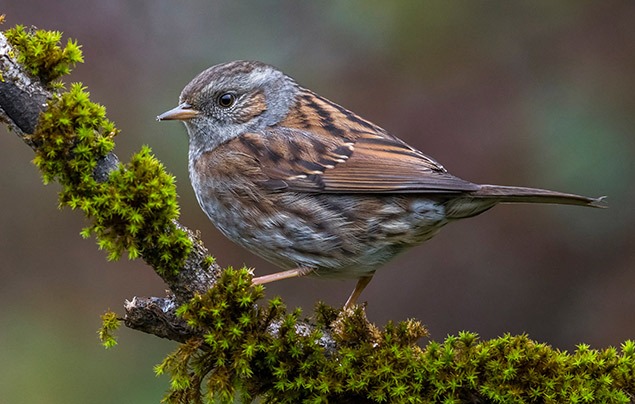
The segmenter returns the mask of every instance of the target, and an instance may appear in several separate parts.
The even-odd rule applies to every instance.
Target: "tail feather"
[[[606,197],[594,198],[542,189],[510,186],[486,185],[479,185],[479,189],[475,191],[467,192],[461,197],[448,200],[446,204],[446,217],[451,220],[471,217],[479,214],[491,208],[499,203],[535,203],[558,204],[585,206],[600,208],[604,208],[608,207]]]
[[[493,199],[501,203],[537,203],[560,204],[584,206],[599,208],[604,208],[608,207],[606,197],[592,198],[579,195],[541,189],[511,186],[485,185],[481,185],[479,190],[470,193],[470,196],[477,198]]]

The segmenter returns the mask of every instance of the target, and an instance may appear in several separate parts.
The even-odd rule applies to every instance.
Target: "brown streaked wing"
[[[337,165],[331,169],[326,169],[321,177],[324,184],[324,192],[369,192],[388,193],[392,192],[407,193],[448,193],[472,191],[479,189],[478,185],[458,178],[448,173],[439,163],[398,139],[372,135],[361,135],[353,145],[353,151],[350,157],[345,163]]]
[[[269,178],[264,184],[273,189],[308,192],[343,193],[447,193],[466,192],[478,190],[479,186],[451,175],[436,161],[396,138],[363,132],[353,139],[344,139],[336,137],[321,137],[312,132],[287,128],[277,129],[264,133],[248,133],[232,141],[257,157],[263,173]]]

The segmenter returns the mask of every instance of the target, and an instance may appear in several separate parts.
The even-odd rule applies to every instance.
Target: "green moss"
[[[191,242],[184,231],[176,228],[174,221],[179,215],[174,177],[166,173],[163,166],[152,154],[148,147],[143,147],[141,151],[135,154],[127,165],[122,165],[111,173],[107,182],[100,184],[90,198],[76,198],[74,194],[62,200],[72,207],[81,209],[93,218],[93,224],[85,229],[81,234],[86,237],[93,233],[97,235],[99,247],[108,251],[110,260],[118,259],[125,250],[131,260],[142,256],[159,271],[176,273],[184,261],[191,248]]]
[[[321,304],[316,307],[317,328],[311,332],[298,325],[299,311],[288,313],[280,299],[276,297],[260,308],[252,303],[263,296],[262,288],[250,286],[251,275],[247,269],[235,270],[230,268],[224,273],[216,286],[206,294],[197,296],[179,309],[179,314],[193,327],[201,330],[203,337],[193,339],[182,345],[155,368],[158,374],[169,373],[172,381],[165,402],[170,403],[229,402],[248,402],[257,396],[266,403],[323,403],[332,402],[365,403],[454,403],[477,402],[500,403],[543,403],[580,402],[627,403],[635,391],[635,343],[624,343],[620,352],[612,348],[600,351],[582,345],[573,353],[563,352],[533,341],[526,336],[505,336],[487,341],[480,340],[476,334],[464,332],[440,342],[429,341],[423,349],[417,344],[428,333],[418,321],[389,323],[383,330],[369,323],[361,307],[345,313]],[[337,342],[337,351],[329,349],[322,337],[326,332]]]
[[[94,190],[96,182],[91,176],[97,165],[97,161],[106,155],[114,149],[114,138],[118,132],[113,123],[106,119],[106,112],[104,107],[90,101],[90,95],[80,83],[72,85],[70,91],[59,94],[55,94],[48,104],[46,111],[42,113],[36,130],[31,139],[36,149],[34,163],[40,168],[45,183],[55,180],[66,186],[62,194],[87,194]]]
[[[114,333],[121,325],[121,321],[114,312],[108,311],[101,316],[102,322],[102,326],[98,332],[100,340],[105,348],[109,348],[114,347],[117,343]]]
[[[15,27],[7,30],[5,34],[10,44],[18,51],[17,60],[30,74],[39,78],[44,84],[48,84],[64,75],[69,74],[73,67],[78,63],[83,63],[83,58],[81,50],[77,42],[69,39],[64,49],[60,46],[60,42],[62,35],[60,31],[52,31],[28,29],[21,25]]]
[[[208,268],[212,266],[216,261],[214,257],[208,255],[208,256],[205,257],[204,264],[203,264],[205,268]]]
[[[264,332],[274,320],[280,317],[285,308],[276,302],[272,303],[266,308],[255,307],[255,301],[263,297],[263,286],[251,287],[251,274],[247,269],[235,270],[228,267],[223,273],[216,286],[204,295],[197,295],[188,303],[179,308],[178,313],[192,328],[200,328],[204,330],[204,338],[191,340],[165,359],[155,370],[157,374],[171,373],[171,390],[167,398],[168,402],[197,402],[201,390],[205,390],[225,402],[232,401],[236,393],[240,390],[245,403],[250,397],[249,381],[253,381],[259,377],[250,366],[253,357],[262,358],[262,354],[274,341],[268,333]]]
[[[48,103],[46,111],[42,113],[35,132],[30,139],[35,148],[34,162],[42,172],[44,182],[58,181],[62,186],[60,205],[82,210],[93,222],[82,231],[82,236],[96,235],[99,247],[107,251],[109,260],[119,259],[126,250],[129,258],[133,259],[142,256],[159,272],[176,273],[191,250],[191,242],[184,231],[177,228],[174,221],[180,216],[174,177],[166,173],[164,167],[152,154],[147,146],[132,157],[131,161],[111,172],[106,182],[97,182],[94,173],[99,161],[114,149],[114,138],[118,132],[113,123],[106,119],[105,107],[90,101],[90,96],[80,84],[73,84],[69,91],[54,95]]]

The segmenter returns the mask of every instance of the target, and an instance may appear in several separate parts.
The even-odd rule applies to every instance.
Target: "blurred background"
[[[582,342],[601,349],[635,337],[635,187],[635,1],[446,2],[395,2],[373,1],[324,2],[264,1],[255,2],[153,1],[20,0],[2,3],[0,10],[7,18],[4,29],[19,23],[63,32],[83,45],[85,60],[66,81],[82,81],[122,131],[115,150],[122,162],[146,143],[177,178],[183,224],[202,232],[204,241],[221,265],[253,266],[260,275],[277,269],[225,240],[200,211],[187,178],[187,136],[182,124],[155,122],[158,114],[176,105],[182,86],[209,65],[237,59],[255,59],[274,64],[307,87],[369,119],[439,160],[451,173],[475,182],[542,187],[594,196],[609,195],[610,210],[555,206],[502,205],[481,216],[449,225],[433,240],[409,251],[379,271],[363,295],[370,319],[380,325],[391,319],[418,318],[429,327],[433,340],[468,329],[490,339],[506,332],[527,334],[532,338],[569,351]],[[169,380],[155,377],[151,368],[177,345],[148,335],[121,329],[119,347],[105,352],[96,340],[100,314],[109,308],[122,314],[122,303],[134,296],[163,295],[165,286],[142,261],[108,263],[93,239],[83,240],[78,233],[86,223],[80,213],[57,209],[57,185],[43,186],[30,149],[2,126],[0,133],[0,358],[0,403],[158,403]],[[300,306],[308,316],[317,300],[340,306],[355,283],[298,278],[267,286],[267,296],[281,295],[290,307]]]

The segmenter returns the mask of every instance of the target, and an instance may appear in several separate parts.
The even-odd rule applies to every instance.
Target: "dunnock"
[[[326,277],[359,279],[344,307],[350,308],[380,266],[407,248],[430,239],[449,221],[475,216],[503,202],[555,203],[599,207],[604,206],[604,199],[530,188],[475,184],[449,174],[441,164],[365,119],[299,85],[290,77],[271,66],[256,61],[236,61],[214,66],[202,72],[183,89],[178,106],[158,116],[157,120],[182,120],[189,134],[189,175],[199,204],[218,229],[228,238],[284,269],[279,273],[253,278],[255,284],[311,274]]]

